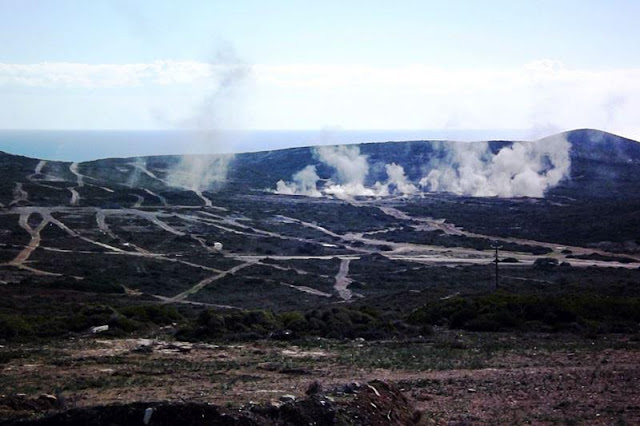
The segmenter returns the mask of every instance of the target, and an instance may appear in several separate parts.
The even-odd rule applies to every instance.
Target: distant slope
[[[640,198],[640,143],[605,132],[589,129],[580,129],[549,137],[565,137],[570,143],[571,170],[568,177],[546,195],[578,198],[614,198],[619,197]],[[132,199],[130,193],[146,189],[160,193],[186,193],[178,197],[186,204],[198,203],[198,198],[166,184],[166,178],[170,170],[181,158],[176,156],[152,156],[154,157],[104,159],[79,164],[77,170],[86,176],[91,188],[107,185],[114,193],[94,190],[96,197],[92,202],[92,194],[85,190],[82,202],[92,206],[101,203],[116,203]],[[289,149],[238,154],[233,159],[230,165],[227,184],[217,190],[240,192],[273,190],[279,180],[290,181],[293,174],[309,165],[315,165],[321,181],[332,178],[336,171],[318,160],[314,146]],[[385,164],[395,163],[402,166],[409,180],[416,183],[424,176],[433,161],[440,159],[448,149],[468,143],[444,141],[409,141],[358,144],[360,152],[368,157],[369,171],[366,181],[367,186],[386,179]],[[6,205],[15,197],[16,183],[28,185],[39,184],[41,190],[43,184],[64,189],[77,184],[76,177],[70,170],[71,163],[47,161],[40,174],[29,179],[37,167],[39,160],[0,152],[0,203]],[[494,153],[506,146],[513,145],[512,141],[493,141],[488,144]],[[56,203],[55,196],[60,195],[50,188],[47,204]]]
[[[550,138],[565,137],[571,145],[570,155],[571,165],[569,176],[553,189],[547,195],[565,196],[582,198],[587,197],[609,198],[618,197],[640,197],[640,143],[632,140],[601,131],[589,129],[580,129],[548,137]],[[237,155],[229,176],[231,185],[238,188],[273,189],[278,180],[290,180],[293,174],[308,165],[315,165],[321,179],[330,179],[335,171],[320,162],[311,147],[289,149]],[[367,184],[371,185],[377,181],[384,181],[386,177],[385,164],[394,163],[402,165],[408,178],[416,184],[424,174],[431,162],[442,156],[442,152],[453,146],[467,143],[444,141],[408,141],[401,142],[366,143],[359,145],[361,153],[367,156],[370,166]],[[506,146],[513,145],[512,141],[492,141],[488,144],[494,153]]]
[[[561,195],[580,198],[588,197],[609,198],[640,198],[640,144],[636,141],[605,132],[591,129],[581,129],[567,132],[563,134],[571,144],[571,154],[572,164],[570,178],[550,191],[550,195]]]

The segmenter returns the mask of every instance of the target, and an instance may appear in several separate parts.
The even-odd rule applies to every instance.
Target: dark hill
[[[565,137],[570,143],[571,170],[568,177],[547,194],[575,198],[640,198],[640,180],[638,170],[640,163],[640,143],[613,134],[591,129],[580,129],[549,137]],[[309,165],[315,165],[321,179],[330,179],[336,171],[319,161],[314,146],[288,149],[238,154],[234,156],[229,166],[226,186],[216,186],[230,192],[241,192],[273,190],[279,180],[290,181],[293,174]],[[169,186],[164,180],[168,172],[181,158],[176,156],[152,156],[140,158],[114,158],[81,163],[77,167],[80,173],[89,176],[87,183],[97,185],[101,182],[129,191],[133,188],[146,188],[154,191],[183,192]],[[401,165],[410,181],[417,183],[433,162],[442,159],[451,147],[466,143],[446,141],[408,141],[396,142],[365,143],[359,145],[360,152],[368,157],[369,169],[366,185],[386,180],[385,164],[395,163]],[[33,173],[39,160],[0,152],[0,204],[12,201],[16,183],[21,182],[29,184],[28,175]],[[70,162],[47,161],[39,178],[51,186],[66,187],[77,178],[70,170]],[[504,147],[515,143],[508,141],[491,141],[488,146],[495,153]],[[115,196],[101,193],[103,202]],[[136,163],[143,164],[152,175],[143,171]]]

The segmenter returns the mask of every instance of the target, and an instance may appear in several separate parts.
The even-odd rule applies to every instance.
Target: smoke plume
[[[365,181],[370,169],[367,157],[360,153],[359,146],[325,146],[316,148],[315,155],[320,162],[332,167],[335,171],[334,176],[326,182],[323,188],[318,188],[319,177],[315,165],[309,165],[292,176],[293,182],[287,183],[282,180],[277,182],[276,193],[286,195],[302,195],[316,197],[326,195],[341,199],[350,199],[358,196],[367,197],[379,197],[394,194],[410,195],[416,192],[418,188],[406,179],[403,167],[394,163],[385,165],[388,178],[385,183],[376,182],[372,187],[365,187]]]
[[[364,183],[369,171],[369,164],[366,156],[361,154],[358,146],[343,146],[324,146],[317,148],[315,152],[319,160],[323,163],[335,169],[335,173],[334,180],[330,180],[323,189],[323,193],[342,199],[352,198],[356,196],[375,196],[374,190],[365,187]]]
[[[183,155],[180,160],[171,170],[167,177],[167,183],[171,186],[177,187],[193,191],[197,193],[219,186],[225,183],[230,163],[233,158],[232,154],[227,155],[222,154],[218,155]]]
[[[358,146],[332,146],[316,148],[315,155],[318,161],[334,169],[336,173],[328,180],[322,183],[313,164],[294,174],[292,182],[279,181],[275,192],[283,195],[330,196],[341,199],[350,199],[356,197],[380,197],[394,195],[413,195],[425,192],[445,192],[461,195],[479,197],[543,197],[546,191],[568,176],[570,169],[570,144],[561,134],[531,142],[515,142],[494,153],[487,142],[465,143],[433,142],[436,154],[431,162],[425,166],[426,173],[416,184],[408,179],[402,166],[395,163],[385,164],[387,180],[366,187],[366,179],[369,172],[368,156],[361,154]]]
[[[278,181],[277,184],[276,193],[286,195],[302,195],[312,197],[321,197],[322,193],[317,188],[317,183],[319,179],[314,165],[309,165],[293,175],[293,182],[287,183],[282,180]]]
[[[420,180],[419,185],[428,192],[448,192],[453,194],[480,197],[492,196],[505,197],[543,197],[546,190],[556,185],[568,174],[570,168],[569,143],[563,136],[554,136],[531,143],[518,142],[503,148],[494,156],[487,143],[462,143],[450,144],[444,159],[431,164],[431,170]]]
[[[214,63],[210,64],[210,74],[212,82],[212,91],[206,95],[191,116],[181,121],[179,127],[190,130],[191,138],[185,142],[191,154],[181,156],[177,164],[168,172],[167,181],[170,185],[194,191],[198,193],[225,183],[229,167],[234,155],[227,152],[231,151],[230,139],[225,138],[223,128],[238,127],[242,118],[242,114],[238,114],[238,110],[244,110],[241,106],[244,89],[248,82],[251,72],[250,66],[238,59],[232,49],[228,48],[218,52]],[[202,152],[213,152],[225,153],[223,154],[203,155]]]
[[[400,194],[405,195],[410,195],[417,192],[417,187],[407,179],[403,166],[393,163],[384,165],[388,178],[388,180],[384,186],[384,188],[387,193],[386,195]]]

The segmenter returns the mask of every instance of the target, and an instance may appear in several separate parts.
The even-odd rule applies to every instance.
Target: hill
[[[628,419],[636,420],[618,375],[636,373],[637,341],[627,337],[640,332],[640,188],[638,143],[594,130],[578,130],[531,142],[496,141],[477,143],[430,141],[373,143],[354,146],[305,148],[222,156],[116,158],[80,163],[58,162],[0,153],[0,364],[5,365],[1,381],[0,419],[62,409],[64,399],[90,405],[143,400],[180,400],[225,403],[268,402],[273,389],[290,389],[300,397],[313,375],[337,398],[351,398],[352,380],[371,381],[383,372],[421,409],[435,400],[440,419],[452,419],[452,402],[473,398],[483,407],[496,405],[494,414],[476,411],[477,418],[524,422],[505,393],[526,392],[527,401],[537,401],[542,386],[549,390],[548,401],[567,399],[582,401],[606,387],[618,390],[615,395],[585,402],[580,412],[587,418],[613,406]],[[559,421],[575,415],[575,406],[546,404],[542,417]],[[589,359],[600,349],[608,351],[593,373],[573,374]],[[525,388],[521,377],[532,364],[545,367]],[[560,372],[566,377],[590,377],[551,387],[549,380]],[[479,368],[493,371],[485,378],[468,378],[466,371]],[[502,404],[486,398],[494,392],[505,397]],[[466,416],[468,405],[455,407],[456,416]],[[476,392],[491,382],[491,392]]]

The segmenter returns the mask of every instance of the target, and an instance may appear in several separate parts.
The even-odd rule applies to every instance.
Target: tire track
[[[69,166],[69,170],[76,176],[77,180],[77,185],[78,187],[82,187],[84,186],[83,175],[79,173],[78,168],[78,162],[74,162]]]
[[[70,205],[73,206],[77,206],[80,200],[80,194],[74,188],[70,187],[68,188],[67,188],[71,193]]]
[[[350,259],[341,259],[339,270],[335,278],[334,288],[340,297],[345,301],[349,301],[353,298],[353,293],[348,289],[348,285],[354,281],[348,277],[350,261]]]
[[[213,282],[235,273],[240,270],[256,264],[256,261],[249,261],[233,267],[216,275],[206,278],[202,280],[195,285],[189,289],[177,295],[172,297],[165,300],[166,303],[174,303],[183,301],[193,294],[195,294]]]
[[[21,202],[27,202],[28,200],[28,194],[23,188],[23,184],[20,182],[16,182],[16,185],[13,193],[14,197],[14,199],[10,202],[9,207],[16,205]]]
[[[19,226],[29,233],[31,238],[27,246],[11,261],[5,264],[11,266],[12,266],[29,271],[37,275],[57,276],[61,276],[62,274],[39,270],[30,266],[26,265],[26,263],[34,251],[40,246],[41,240],[41,231],[50,223],[43,215],[41,222],[37,225],[35,229],[30,226],[28,222],[31,215],[30,211],[20,214],[18,222]]]
[[[142,189],[150,195],[157,198],[162,204],[163,206],[168,207],[171,205],[167,202],[166,198],[156,193],[155,193],[148,189],[144,188]]]

